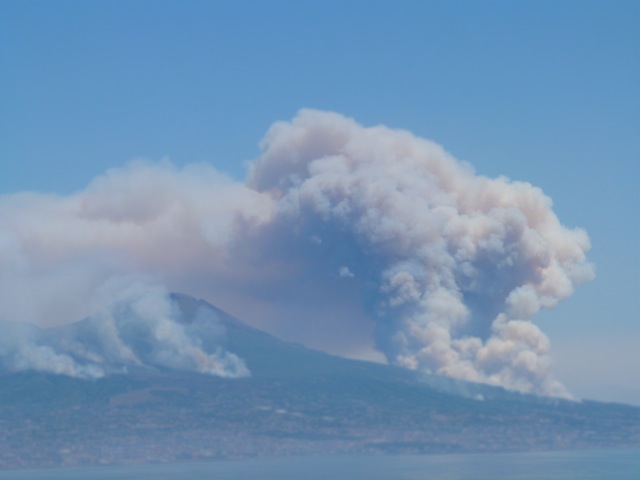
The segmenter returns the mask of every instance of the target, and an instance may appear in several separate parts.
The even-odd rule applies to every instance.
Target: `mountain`
[[[128,354],[114,354],[94,318],[46,331],[26,325],[0,325],[4,346],[0,340],[0,468],[173,461],[260,456],[347,453],[393,454],[398,453],[495,452],[570,449],[640,447],[640,407],[587,401],[575,402],[510,392],[500,388],[425,375],[396,367],[336,357],[283,341],[245,324],[203,301],[174,293],[171,298],[180,327],[176,334],[183,342],[160,348],[153,344],[155,336],[144,335],[140,323],[130,322],[131,311],[121,310],[114,324],[125,343],[119,346]],[[77,377],[51,373],[51,365],[16,369],[17,350],[11,344],[9,335],[30,342],[36,352],[66,352],[55,359],[67,359],[82,372],[102,373]],[[201,372],[192,359],[204,356],[210,361],[234,362],[233,379]],[[176,358],[176,348],[184,348],[185,358]]]

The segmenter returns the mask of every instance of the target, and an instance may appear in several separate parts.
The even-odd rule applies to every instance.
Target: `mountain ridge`
[[[165,365],[114,365],[110,372],[101,378],[84,379],[30,370],[0,373],[0,467],[11,467],[125,463],[303,454],[370,453],[374,454],[520,451],[589,448],[640,448],[640,407],[589,401],[576,402],[507,391],[501,388],[425,375],[398,367],[337,357],[282,340],[243,323],[208,303],[185,295],[170,294],[187,332],[207,325],[212,334],[203,336],[198,347],[208,353],[220,347],[242,359],[251,374],[235,378],[225,378],[187,369],[170,368]],[[76,329],[87,328],[82,322],[50,331],[66,339]],[[131,343],[133,351],[144,348]]]

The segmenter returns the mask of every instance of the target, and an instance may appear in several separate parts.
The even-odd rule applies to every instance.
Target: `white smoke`
[[[178,306],[162,288],[135,281],[124,282],[118,278],[121,288],[113,302],[83,322],[56,329],[30,329],[20,324],[0,323],[0,358],[4,359],[5,368],[12,371],[35,370],[88,379],[100,378],[109,373],[122,372],[128,367],[164,367],[186,371],[193,371],[228,378],[248,377],[250,373],[243,360],[236,355],[225,350],[220,344],[225,334],[224,328],[211,313],[203,311],[187,322]]]
[[[246,185],[235,183],[203,164],[178,170],[169,164],[135,163],[97,178],[86,190],[64,197],[25,193],[0,198],[0,318],[52,324],[83,316],[105,307],[98,293],[114,276],[147,274],[170,288],[201,295],[276,331],[324,348],[358,349],[372,341],[390,362],[419,370],[531,392],[564,396],[568,393],[550,374],[549,340],[531,320],[541,308],[550,308],[571,295],[576,285],[593,278],[593,269],[584,256],[590,244],[585,231],[562,227],[543,191],[527,183],[482,177],[435,144],[407,133],[382,127],[366,128],[338,114],[304,110],[292,121],[276,123],[265,136],[262,155],[253,164]],[[179,333],[167,332],[167,338],[179,338]]]
[[[134,282],[118,292],[118,299],[89,319],[89,328],[82,341],[72,337],[63,345],[65,349],[91,362],[94,352],[86,351],[87,335],[92,337],[90,343],[98,346],[97,350],[107,358],[97,358],[98,362],[105,362],[138,365],[157,365],[187,371],[195,371],[222,377],[235,378],[250,376],[250,372],[242,360],[236,355],[222,348],[221,343],[225,334],[224,327],[214,318],[196,318],[185,324],[183,313],[162,288],[138,282]],[[204,345],[204,340],[209,340],[209,345]],[[205,311],[200,314],[206,316]]]
[[[79,378],[87,378],[94,379],[104,376],[104,370],[94,364],[84,365],[79,363],[65,353],[61,353],[49,345],[43,344],[35,339],[35,332],[25,328],[18,324],[10,324],[6,322],[0,322],[0,367],[9,371],[37,370]]]

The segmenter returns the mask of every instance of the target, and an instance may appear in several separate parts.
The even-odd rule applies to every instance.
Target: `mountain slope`
[[[584,401],[580,403],[519,394],[492,387],[427,376],[399,368],[336,357],[281,340],[242,323],[210,305],[187,296],[175,294],[171,297],[179,312],[179,320],[186,330],[201,329],[198,347],[209,354],[220,348],[241,358],[252,375],[239,378],[224,378],[187,369],[168,367],[166,363],[133,364],[111,359],[111,364],[101,366],[111,374],[90,380],[30,370],[11,372],[6,369],[0,376],[0,466],[7,467],[163,461],[271,455],[335,453],[406,453],[473,452],[583,448],[640,447],[640,407]],[[46,335],[51,345],[60,345],[70,338],[90,337],[91,324],[88,320],[35,335]],[[140,359],[151,349],[148,338],[127,344]]]

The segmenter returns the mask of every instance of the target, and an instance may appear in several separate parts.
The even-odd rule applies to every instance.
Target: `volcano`
[[[127,308],[121,309],[113,324],[122,343],[117,355],[106,345],[99,321],[94,318],[51,329],[0,322],[0,400],[0,468],[184,461],[289,455],[344,454],[470,453],[640,447],[640,407],[583,400],[579,402],[512,392],[501,388],[427,375],[402,368],[334,356],[279,339],[242,322],[206,302],[185,295],[170,294],[176,325],[189,341],[178,345],[146,333]],[[39,351],[53,352],[76,368],[64,371],[17,361],[20,347],[14,343],[27,340]]]

